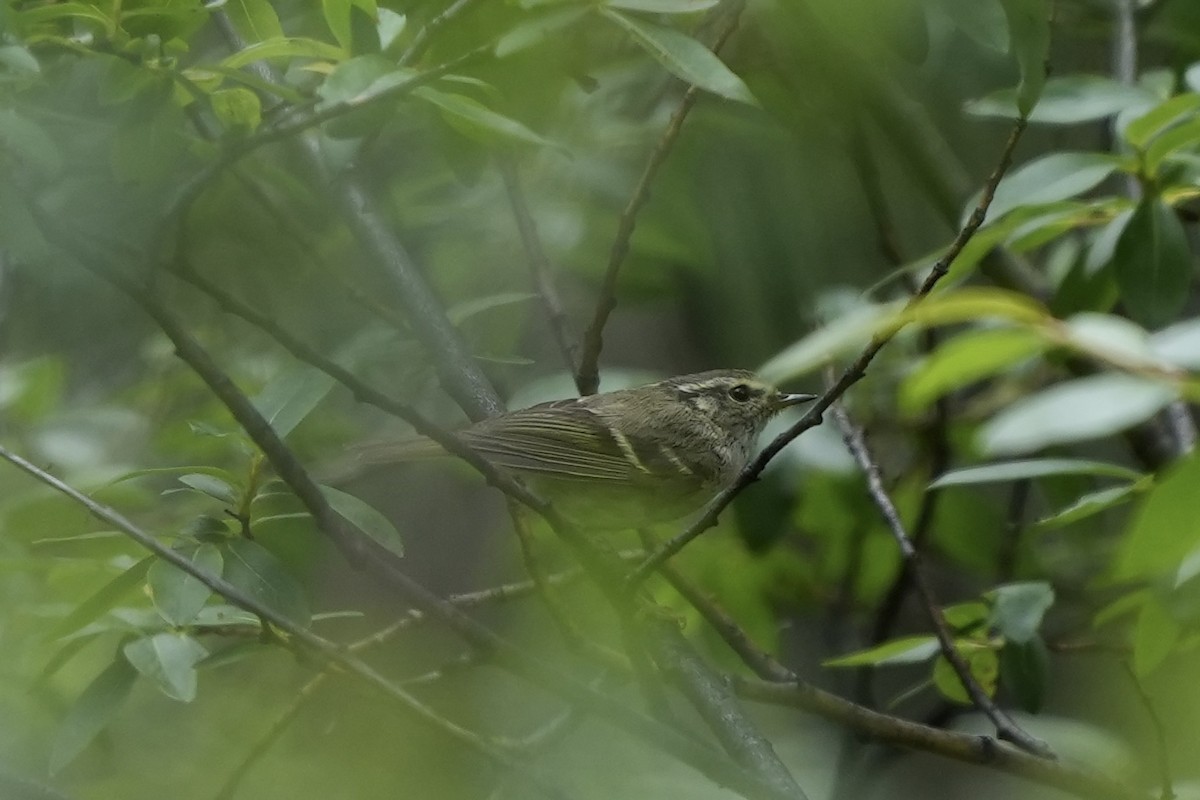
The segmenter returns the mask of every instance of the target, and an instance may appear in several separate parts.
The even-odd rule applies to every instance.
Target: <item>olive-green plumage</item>
[[[768,421],[783,408],[808,400],[814,396],[782,393],[745,370],[717,370],[673,378],[634,388],[545,403],[478,422],[458,432],[463,442],[489,461],[518,475],[569,519],[590,528],[618,528],[673,519],[692,511],[736,477],[751,458],[757,438]],[[389,463],[443,454],[439,446],[426,438],[362,447],[359,463]]]

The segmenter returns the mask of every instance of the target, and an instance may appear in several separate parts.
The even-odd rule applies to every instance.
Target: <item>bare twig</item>
[[[651,153],[631,196],[620,217],[600,291],[591,321],[583,335],[579,363],[575,381],[581,394],[588,395],[596,392],[599,384],[598,363],[603,346],[603,333],[609,317],[617,305],[616,292],[620,270],[628,253],[638,214],[649,198],[650,186],[672,149],[682,129],[683,123],[698,98],[700,89],[692,84],[684,93],[657,145]],[[711,49],[717,53],[737,28],[740,16],[740,4],[734,12],[729,13]]]
[[[1045,743],[1028,734],[999,708],[974,677],[968,664],[956,647],[953,635],[921,567],[919,554],[908,535],[898,512],[884,486],[880,469],[865,441],[862,430],[855,425],[840,405],[835,405],[833,411],[849,450],[866,477],[869,492],[897,543],[914,587],[923,603],[932,623],[942,654],[951,665],[974,705],[992,721],[1000,738],[1013,742],[1032,753],[1051,758],[1054,754]]]
[[[498,161],[499,168],[527,257],[531,277],[565,367],[576,381],[577,389],[583,394],[583,386],[579,383],[576,367],[577,345],[571,341],[567,317],[551,276],[552,268],[543,246],[519,180],[517,168],[511,156],[501,155]]]
[[[637,585],[659,566],[706,530],[714,526],[720,514],[744,488],[757,479],[768,463],[788,444],[803,432],[820,424],[825,411],[855,383],[862,378],[873,359],[898,331],[897,329],[877,335],[846,369],[835,383],[810,405],[804,415],[786,431],[775,438],[739,475],[735,481],[720,492],[708,503],[699,518],[681,533],[669,540],[637,568],[629,580],[631,585]],[[934,265],[909,302],[910,306],[920,302],[947,273],[951,264],[981,226],[998,184],[1011,164],[1013,152],[1026,126],[1026,119],[1018,119],[1007,140],[998,163],[984,186],[978,204],[946,252]]]

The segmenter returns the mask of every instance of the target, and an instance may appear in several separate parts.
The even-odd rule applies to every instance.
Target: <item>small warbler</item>
[[[633,527],[677,518],[695,510],[735,478],[751,459],[758,437],[769,420],[784,408],[814,399],[816,395],[783,393],[746,370],[716,370],[676,377],[643,386],[544,403],[483,420],[457,432],[463,442],[493,464],[517,475],[569,520],[582,527],[607,529]],[[358,465],[390,463],[443,455],[441,448],[428,438],[418,438],[364,446],[358,449]]]

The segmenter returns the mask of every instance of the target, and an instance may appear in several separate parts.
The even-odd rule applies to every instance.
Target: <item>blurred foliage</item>
[[[1200,616],[1200,466],[1190,405],[1200,399],[1200,336],[1193,238],[1200,191],[1200,6],[1190,0],[1133,2],[1133,63],[1112,64],[1118,4],[1096,0],[810,0],[541,0],[105,1],[8,0],[0,19],[0,441],[137,521],[178,552],[296,622],[347,644],[382,629],[405,610],[343,563],[246,435],[137,307],[95,274],[109,269],[154,291],[319,476],[359,439],[408,433],[196,287],[203,283],[244,304],[376,387],[449,427],[462,423],[390,282],[334,198],[350,182],[376,202],[482,369],[511,403],[531,403],[571,393],[498,165],[513,165],[553,271],[573,340],[591,315],[622,209],[688,83],[702,90],[637,219],[602,360],[603,389],[712,366],[757,366],[771,380],[817,388],[823,366],[844,363],[874,337],[899,331],[846,401],[871,434],[890,493],[924,551],[957,646],[982,686],[1061,752],[1143,787],[1158,787],[1165,756],[1182,797],[1200,782],[1193,757]],[[346,675],[332,674],[184,572],[144,553],[66,499],[4,467],[0,487],[0,790],[88,798],[523,796],[525,786],[391,709]],[[806,677],[894,714],[947,721],[965,713],[966,696],[903,581],[899,551],[828,424],[804,434],[677,565],[763,646]],[[525,577],[503,507],[459,465],[396,468],[324,490],[338,515],[411,563],[411,573],[442,593],[478,590]],[[564,710],[559,700],[485,665],[463,664],[463,644],[434,626],[413,626],[362,649],[371,662],[454,722],[497,736],[525,737]],[[724,797],[728,794],[661,754],[586,719],[530,749],[572,797]],[[839,740],[830,724],[762,713],[802,786],[871,782],[873,796],[910,797],[906,783]],[[1019,112],[1031,125],[981,227],[929,299],[911,307],[904,300],[968,215]],[[472,612],[531,651],[591,681],[602,671],[566,647],[543,605],[526,598]],[[587,581],[569,580],[553,594],[561,611],[604,646],[623,646],[612,611]],[[921,796],[1041,796],[1036,788],[967,766],[949,772],[923,772]],[[723,671],[747,671],[681,596],[656,582],[655,597]],[[572,564],[561,544],[537,529],[538,561],[554,571]],[[738,29],[717,55],[712,42],[739,9]],[[82,242],[95,261],[80,265],[61,242]],[[636,688],[611,687],[636,705]]]

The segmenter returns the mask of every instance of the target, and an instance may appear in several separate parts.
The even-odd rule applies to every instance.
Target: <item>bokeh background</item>
[[[379,630],[407,609],[354,569],[317,533],[219,404],[138,306],[91,270],[111,270],[149,287],[251,398],[289,417],[288,442],[317,475],[336,473],[350,445],[411,430],[333,385],[175,273],[182,264],[382,390],[451,428],[465,423],[388,281],[334,199],[347,180],[370,195],[486,375],[512,408],[575,392],[535,285],[502,174],[514,170],[547,255],[571,342],[590,320],[622,213],[686,86],[598,8],[710,41],[735,3],[502,3],[424,2],[124,2],[87,6],[14,0],[0,21],[0,440],[180,548],[239,533],[227,510],[251,493],[254,542],[271,556],[272,577],[318,612],[313,629],[343,643]],[[941,0],[769,2],[751,1],[720,57],[758,100],[755,105],[701,92],[638,214],[601,360],[602,390],[713,367],[756,367],[871,302],[898,299],[953,237],[1013,127],[985,103],[1020,80],[1002,3]],[[19,798],[467,798],[527,796],[527,786],[404,716],[344,673],[315,679],[322,665],[259,636],[252,620],[222,616],[170,626],[157,609],[141,551],[64,498],[3,464],[0,478],[0,796]],[[1132,675],[1130,624],[1094,629],[1095,612],[1147,585],[1109,580],[1134,507],[1125,505],[1047,531],[1030,527],[1097,485],[1091,476],[944,490],[927,530],[927,565],[945,605],[978,601],[990,588],[1023,580],[1053,587],[1035,703],[1003,670],[999,698],[1061,752],[1139,786],[1156,787],[1165,752],[1182,798],[1196,794],[1198,704],[1192,606],[1172,615],[1161,660]],[[939,694],[927,660],[878,667],[865,694],[861,674],[822,663],[867,647],[901,561],[834,426],[829,421],[798,440],[678,564],[759,642],[812,682],[902,716],[986,733],[979,715]],[[1051,2],[1051,87],[1077,114],[1063,125],[1034,121],[1015,153],[1018,166],[1052,152],[1123,152],[1112,116],[1197,89],[1187,68],[1200,59],[1200,7],[1190,0]],[[411,575],[441,594],[472,592],[526,577],[501,496],[450,462],[375,468],[337,484],[389,520]],[[1050,356],[914,413],[897,407],[898,386],[943,335],[922,331],[898,336],[849,395],[902,512],[915,520],[936,473],[986,460],[972,437],[1004,405],[1065,375],[1070,358]],[[749,707],[811,797],[1061,797],[1054,791],[982,768],[864,744],[838,726],[786,709]],[[373,664],[451,719],[490,734],[521,738],[572,712],[561,700],[502,671],[435,624],[419,624],[364,652]],[[529,759],[580,798],[733,797],[677,763],[581,714],[529,743]],[[1023,291],[1061,311],[1121,312],[1111,282],[1084,292],[1064,277],[1085,261],[1100,227],[1074,221],[980,251],[960,281]],[[320,168],[296,153],[294,136],[259,147],[227,168],[212,165],[258,135],[364,91],[412,51],[412,68],[427,69],[481,47],[434,87],[475,104],[457,116],[426,96],[369,104],[313,131]],[[529,598],[485,604],[471,613],[530,651],[589,681],[605,670],[565,645],[540,601]],[[129,644],[164,630],[187,630],[204,649],[183,687],[121,666]],[[1152,474],[1172,461],[1114,427],[1111,435],[1049,452],[1097,458]],[[612,613],[586,581],[572,581],[558,599],[597,643],[621,646]],[[655,594],[706,656],[723,670],[744,669],[682,600],[656,583]],[[1090,191],[1099,224],[1131,189],[1114,174],[1050,200]],[[909,598],[886,638],[929,633],[923,610]],[[548,531],[534,530],[541,564],[569,570],[572,559]],[[788,389],[818,391],[822,370],[783,366]],[[1170,177],[1184,215],[1195,161]],[[263,58],[278,84],[238,76]],[[603,686],[634,705],[638,692],[617,680]],[[1190,298],[1165,322],[1191,318]]]

